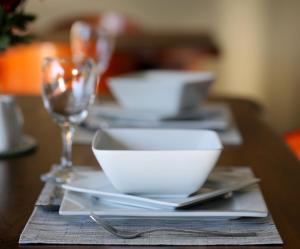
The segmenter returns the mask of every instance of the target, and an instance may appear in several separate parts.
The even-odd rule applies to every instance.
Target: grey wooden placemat
[[[33,212],[25,228],[20,237],[19,244],[83,244],[106,245],[234,245],[281,244],[282,242],[277,230],[271,218],[244,218],[237,220],[207,220],[203,219],[199,220],[180,221],[172,220],[165,220],[123,219],[110,219],[110,223],[121,229],[129,229],[133,231],[138,231],[150,228],[160,228],[164,227],[213,230],[231,232],[256,232],[256,236],[250,237],[221,237],[199,236],[184,234],[178,234],[175,232],[161,232],[145,235],[144,237],[133,239],[121,239],[114,236],[107,232],[88,218],[80,216],[70,217],[62,217],[56,212],[43,210],[41,207],[36,207]]]
[[[36,204],[36,206],[21,235],[19,241],[20,244],[83,244],[106,245],[247,245],[270,244],[281,244],[282,240],[271,217],[261,218],[242,218],[234,220],[214,219],[172,220],[150,219],[109,219],[110,223],[121,229],[135,231],[139,231],[151,228],[176,228],[213,230],[227,232],[255,232],[257,236],[249,237],[223,237],[199,236],[184,234],[184,235],[173,232],[160,232],[146,235],[143,237],[135,239],[121,239],[112,235],[97,225],[87,217],[81,216],[75,216],[67,217],[59,215],[57,210],[46,209],[47,205],[59,205],[60,201],[60,194],[58,189],[53,185],[47,184],[44,188]]]
[[[209,109],[213,108],[220,114],[216,117],[209,117],[199,120],[198,124],[192,126],[185,122],[179,120],[179,124],[173,124],[161,122],[156,123],[127,120],[126,119],[121,122],[122,123],[118,122],[118,119],[107,119],[103,117],[99,118],[99,110],[97,113],[97,108],[101,108],[100,104],[99,106],[95,105],[91,107],[86,123],[93,127],[93,129],[89,131],[88,127],[77,127],[74,138],[74,143],[79,144],[91,144],[95,131],[95,127],[102,128],[106,128],[110,127],[119,128],[166,128],[173,129],[171,128],[182,129],[215,129],[219,136],[223,144],[230,145],[240,145],[243,143],[243,139],[238,127],[237,126],[230,108],[227,104],[223,103],[211,103],[205,107],[211,106]],[[221,128],[224,122],[228,122],[228,127],[225,129]]]

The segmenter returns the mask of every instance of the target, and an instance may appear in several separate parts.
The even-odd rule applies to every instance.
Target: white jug
[[[22,135],[23,118],[20,110],[16,104],[14,97],[6,95],[0,95],[0,151],[6,151],[11,149],[17,146],[20,142]]]

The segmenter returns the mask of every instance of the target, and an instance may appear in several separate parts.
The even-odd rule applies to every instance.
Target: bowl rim
[[[150,75],[154,73],[152,72],[159,74],[160,72],[164,78],[163,74],[167,72],[168,73],[172,74],[172,72],[177,73],[181,73],[184,75],[189,75],[187,74],[193,75],[197,78],[198,75],[199,79],[195,78],[193,79],[182,79],[178,78],[178,79],[174,78],[172,79],[172,83],[185,84],[193,83],[198,82],[196,83],[203,84],[209,82],[211,83],[216,80],[216,76],[215,72],[211,71],[191,71],[169,70],[146,70],[144,71],[140,71],[124,74],[119,76],[109,77],[108,79],[108,83],[109,85],[124,84],[130,84],[130,85],[143,83],[146,85],[150,84],[157,82],[158,78],[160,77],[159,75],[155,76]],[[173,76],[171,75],[171,77],[175,77]]]
[[[102,128],[104,129],[99,129],[94,135],[92,142],[92,148],[93,152],[97,152],[116,153],[114,152],[123,153],[133,153],[131,152],[138,153],[154,153],[152,152],[159,153],[174,152],[178,153],[179,152],[183,153],[195,152],[218,151],[222,151],[224,148],[219,136],[216,131],[205,129],[161,129],[141,128],[137,129],[133,128]],[[132,131],[136,131],[138,130],[139,132],[144,131],[171,131],[175,133],[178,132],[203,132],[212,134],[215,138],[218,145],[214,148],[192,149],[166,149],[162,150],[156,149],[142,149],[138,150],[134,149],[126,149],[128,150],[120,149],[102,149],[96,148],[96,144],[98,141],[99,134],[106,131],[110,131],[111,130]]]

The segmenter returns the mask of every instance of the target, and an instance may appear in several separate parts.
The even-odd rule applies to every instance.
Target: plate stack
[[[59,211],[60,215],[89,215],[91,212],[101,217],[130,218],[134,217],[149,218],[204,218],[215,218],[217,217],[226,219],[244,217],[266,217],[268,213],[265,203],[257,183],[259,180],[254,177],[250,169],[246,167],[228,168],[219,167],[212,172],[205,183],[201,188],[191,195],[166,195],[162,194],[150,195],[137,195],[125,194],[117,190],[111,183],[102,171],[87,171],[77,172],[69,183],[63,185],[65,191]]]

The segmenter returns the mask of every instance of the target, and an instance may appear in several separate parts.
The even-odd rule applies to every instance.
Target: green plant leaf
[[[31,14],[25,13],[21,10],[17,10],[12,12],[6,12],[0,4],[0,51],[4,50],[11,45],[13,45],[19,43],[25,43],[29,42],[33,39],[33,35],[15,34],[15,29],[23,31],[27,30],[26,29],[28,24],[36,19],[36,16]]]
[[[10,25],[15,27],[21,30],[25,30],[28,23],[33,21],[34,19],[35,21],[35,16],[30,14],[25,14],[21,12],[16,14],[15,14],[10,17],[9,20]]]
[[[18,35],[12,34],[10,38],[11,38],[11,44],[26,43],[31,42],[34,36],[32,35]]]
[[[11,41],[9,36],[7,35],[4,35],[0,36],[0,51],[2,51],[6,49],[10,44],[10,40]]]

